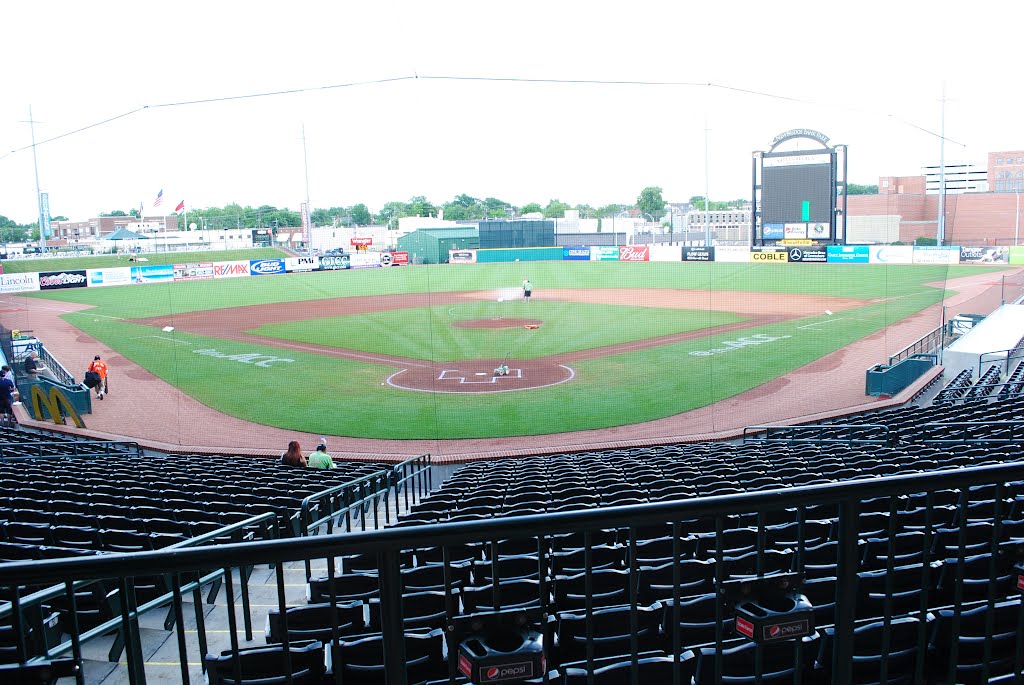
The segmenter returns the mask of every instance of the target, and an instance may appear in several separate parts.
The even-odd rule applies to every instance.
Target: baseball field
[[[981,267],[693,263],[539,262],[405,267],[51,291],[30,296],[91,305],[61,318],[210,408],[253,423],[316,434],[403,440],[481,438],[559,433],[641,423],[707,406],[770,382],[943,300],[945,280],[986,272]],[[525,277],[535,285],[532,299],[523,301],[519,286]],[[493,375],[500,365],[510,368],[507,376]]]

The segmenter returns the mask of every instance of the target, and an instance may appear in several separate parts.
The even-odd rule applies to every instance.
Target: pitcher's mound
[[[506,328],[515,328],[529,326],[539,326],[542,322],[541,320],[517,318],[491,318],[487,319],[460,320],[451,324],[456,327],[471,328],[493,329]]]

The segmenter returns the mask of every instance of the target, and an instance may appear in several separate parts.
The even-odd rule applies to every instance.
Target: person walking
[[[86,371],[94,373],[99,377],[99,381],[95,387],[97,399],[102,400],[107,393],[107,387],[108,367],[101,359],[100,355],[96,355]]]
[[[523,290],[523,299],[528,302],[532,294],[533,287],[529,279],[524,279],[522,288]]]

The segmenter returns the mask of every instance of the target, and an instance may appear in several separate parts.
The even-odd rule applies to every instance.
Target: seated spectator
[[[281,460],[283,464],[293,466],[306,467],[307,463],[306,459],[302,452],[300,445],[297,441],[289,441],[287,452],[282,453]]]
[[[326,443],[321,442],[317,446],[315,451],[308,457],[308,465],[310,468],[325,469],[334,469],[335,465],[331,456],[327,451]]]
[[[37,380],[40,378],[47,378],[51,380],[56,381],[55,377],[47,367],[38,361],[38,353],[33,349],[25,359],[24,366],[25,373],[28,375],[29,380]]]

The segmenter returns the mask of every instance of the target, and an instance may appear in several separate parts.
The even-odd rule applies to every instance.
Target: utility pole
[[[937,246],[942,246],[945,240],[944,211],[945,193],[946,195],[945,176],[944,149],[945,145],[945,133],[944,129],[946,96],[945,83],[943,80],[942,91],[941,125],[940,132],[940,172],[938,210],[936,241]]]
[[[709,248],[711,244],[710,221],[709,177],[709,167],[708,160],[709,156],[708,149],[708,132],[707,117],[705,117],[704,137],[705,177],[705,213],[704,217],[705,229],[705,246]]]
[[[46,243],[45,228],[48,222],[48,216],[44,217],[45,210],[39,180],[37,156],[36,151],[36,143],[34,133],[34,122],[31,105],[29,107],[29,119],[31,134],[35,180],[37,195],[37,203],[39,211],[39,230],[40,234],[39,243],[40,252],[46,252]]]
[[[312,256],[313,252],[312,241],[312,221],[311,217],[312,209],[310,204],[309,193],[308,160],[305,131],[303,122],[302,127],[302,135],[304,159],[305,182],[306,196],[306,205],[307,225],[303,228],[308,231],[307,240],[307,255]]]

